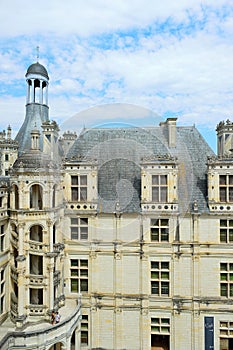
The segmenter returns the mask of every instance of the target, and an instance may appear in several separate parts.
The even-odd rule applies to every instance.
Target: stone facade
[[[70,130],[59,138],[59,128],[55,121],[49,121],[47,93],[49,78],[45,68],[36,62],[27,69],[27,100],[25,120],[14,142],[8,134],[7,140],[13,146],[10,169],[3,170],[0,185],[0,223],[1,233],[0,271],[1,275],[0,314],[1,329],[0,348],[5,349],[51,349],[166,350],[209,349],[229,350],[233,348],[233,214],[233,168],[232,147],[233,127],[230,121],[222,122],[217,126],[218,154],[214,154],[195,127],[178,127],[175,118],[169,118],[158,126],[141,128],[106,128],[85,129],[78,136]],[[59,311],[62,317],[59,324],[51,325],[51,310]],[[5,145],[1,148],[2,160],[6,150]]]

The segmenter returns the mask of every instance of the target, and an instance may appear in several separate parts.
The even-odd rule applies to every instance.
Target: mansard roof
[[[159,127],[131,128],[101,128],[85,129],[79,136],[68,153],[67,158],[73,159],[83,157],[88,157],[93,159],[97,159],[98,167],[98,177],[99,205],[103,212],[114,212],[116,205],[121,208],[123,212],[140,212],[141,188],[141,167],[143,158],[152,156],[158,159],[164,159],[163,155],[167,155],[167,161],[177,158],[177,163],[179,171],[179,180],[178,185],[179,205],[182,211],[189,211],[194,201],[196,201],[200,211],[208,211],[206,198],[207,194],[206,164],[208,156],[214,156],[214,153],[202,137],[195,127],[176,127],[177,133],[176,147],[168,147],[167,127]]]

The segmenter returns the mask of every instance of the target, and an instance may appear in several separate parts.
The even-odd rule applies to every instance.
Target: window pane
[[[85,187],[80,187],[80,200],[83,201],[87,200],[87,188]]]
[[[221,296],[223,296],[227,297],[227,284],[221,284]]]
[[[167,282],[161,282],[161,294],[164,295],[169,295],[169,283]]]
[[[71,218],[71,225],[78,225],[78,218]]]
[[[161,222],[161,226],[168,226],[168,219],[162,219],[160,220]]]
[[[78,176],[71,176],[71,185],[78,185]]]
[[[159,318],[151,318],[151,323],[155,324],[159,324],[160,322],[159,323]]]
[[[88,280],[86,279],[84,279],[80,281],[80,285],[81,291],[86,291],[87,293],[88,289]]]
[[[233,175],[229,175],[228,177],[229,181],[229,184],[232,185],[233,185]]]
[[[88,332],[86,331],[81,331],[81,344],[85,344],[88,345]]]
[[[152,175],[152,185],[159,185],[159,176],[157,175]]]
[[[80,178],[80,185],[83,185],[81,186],[86,185],[87,185],[87,176],[85,175],[81,175]]]
[[[221,242],[225,242],[226,244],[227,240],[227,230],[223,229],[221,229],[220,232],[220,240]]]
[[[166,228],[162,228],[161,231],[161,241],[168,241],[168,229]]]
[[[78,292],[78,280],[76,279],[71,279],[71,292]]]
[[[151,219],[151,226],[158,226],[158,224],[159,220],[157,219]]]
[[[227,227],[227,220],[220,220],[220,226],[223,227]],[[232,221],[232,220],[231,219],[231,221]]]
[[[227,281],[227,273],[221,273],[221,281]]]
[[[71,239],[76,239],[77,241],[78,237],[78,227],[71,227]]]
[[[80,276],[84,276],[88,277],[88,269],[83,270],[82,268],[80,271]]]
[[[169,272],[161,272],[161,279],[165,279],[168,280],[169,278]]]
[[[233,202],[233,187],[229,187],[229,202]]]
[[[161,175],[160,178],[160,184],[163,185],[167,185],[167,175]]]
[[[231,229],[229,229],[229,241],[232,242],[233,242],[233,230]]]
[[[88,225],[88,218],[80,218],[80,225]]]
[[[159,269],[159,263],[157,262],[153,262],[152,260],[151,264],[151,268],[154,269]]]
[[[157,187],[152,187],[152,202],[159,202],[159,188]]]
[[[72,259],[71,261],[71,265],[73,268],[73,266],[77,267],[78,265],[78,260],[76,260]]]
[[[161,262],[161,268],[164,269],[169,269],[169,262]]]
[[[167,202],[167,187],[161,187],[160,189],[161,195],[161,199],[160,197],[161,201],[162,202]]]
[[[227,271],[227,263],[220,263],[220,270],[223,271]]]
[[[226,176],[224,175],[220,175],[219,181],[220,185],[226,185]]]
[[[83,267],[88,267],[88,260],[80,260],[80,266]]]
[[[157,271],[151,271],[151,278],[154,279],[158,279],[159,277],[159,272]]]
[[[157,228],[151,228],[151,240],[154,241],[159,241],[159,229]]]
[[[71,191],[72,201],[77,201],[78,199],[78,188],[71,188]]]
[[[80,238],[81,240],[85,240],[88,239],[88,227],[80,227]]]
[[[220,187],[220,201],[222,202],[226,202],[226,188]]]
[[[159,282],[151,282],[151,292],[152,294],[159,295]]]
[[[76,276],[77,277],[78,276],[78,272],[80,271],[76,270],[71,270],[71,276]]]

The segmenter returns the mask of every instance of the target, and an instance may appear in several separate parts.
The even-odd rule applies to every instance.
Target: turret
[[[30,134],[36,124],[39,129],[42,135],[42,131],[41,127],[42,123],[49,121],[48,93],[49,78],[48,73],[45,67],[38,62],[29,66],[26,73],[27,92],[26,97],[26,114],[24,122],[17,135],[16,140],[19,144],[19,154],[22,154],[23,151],[30,149],[31,143]],[[40,138],[40,148],[42,151],[42,136]]]
[[[232,154],[233,148],[233,123],[229,121],[231,120],[226,120],[226,122],[222,121],[218,124],[216,128],[217,134],[218,143],[217,146],[217,152],[219,157],[221,157]]]

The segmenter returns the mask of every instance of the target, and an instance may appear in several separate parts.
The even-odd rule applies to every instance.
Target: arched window
[[[43,236],[42,227],[39,225],[35,225],[30,228],[30,240],[36,241],[38,242],[42,242],[43,240]]]
[[[56,207],[56,185],[54,185],[53,188],[52,205],[53,208]]]
[[[39,184],[35,184],[30,187],[30,208],[37,209],[37,210],[41,210],[43,207],[43,190],[42,186],[38,185]]]
[[[13,206],[13,209],[19,209],[19,198],[18,187],[17,185],[13,185],[13,204],[12,202]]]

